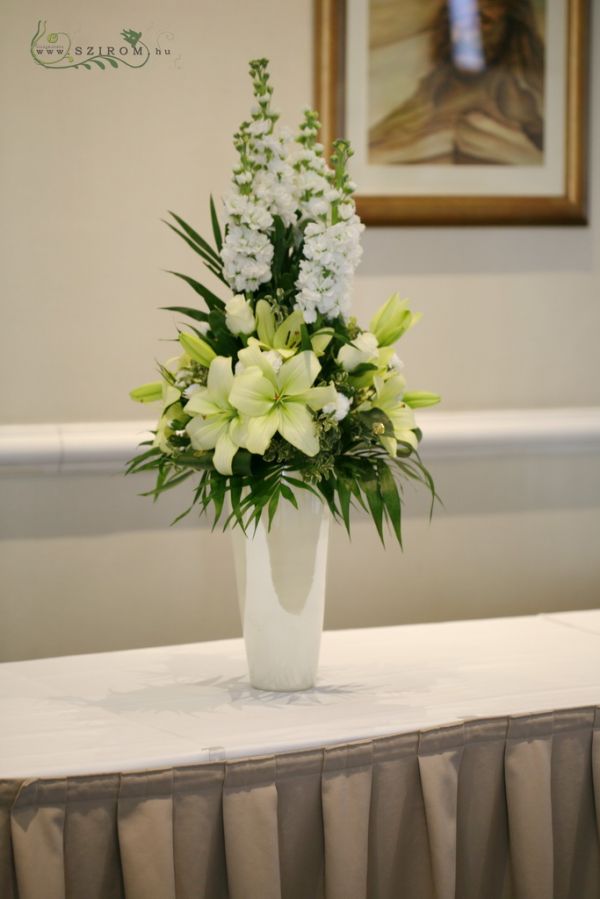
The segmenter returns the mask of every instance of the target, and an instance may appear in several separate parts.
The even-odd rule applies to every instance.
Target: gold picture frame
[[[381,226],[468,225],[587,225],[586,193],[587,77],[589,11],[587,0],[558,0],[563,5],[563,30],[558,31],[564,89],[560,129],[556,131],[554,146],[559,161],[554,178],[563,180],[547,194],[537,195],[506,189],[509,166],[471,166],[472,171],[482,171],[492,188],[480,193],[455,191],[443,192],[388,192],[380,189],[365,191],[359,175],[359,194],[356,199],[358,212],[366,224]],[[356,67],[348,43],[350,11],[360,9],[360,0],[315,0],[315,104],[322,118],[321,140],[328,150],[336,137],[350,137],[346,125],[353,112],[347,101],[346,73],[355,78]],[[438,166],[435,172],[438,183],[450,169],[468,170],[468,166]],[[502,168],[503,191],[494,192],[492,183]],[[417,173],[414,165],[394,166],[408,177]],[[361,0],[368,11],[361,13],[364,23],[374,0]],[[368,146],[367,114],[363,130],[364,146]],[[358,35],[368,49],[368,32]],[[380,166],[378,170],[379,181],[387,176]],[[557,0],[546,0],[557,11]],[[363,63],[364,79],[368,78],[368,67]],[[528,171],[524,171],[522,183],[526,184]],[[549,69],[551,59],[546,64],[546,82]],[[388,4],[404,0],[385,0]],[[353,97],[361,94],[360,85]]]

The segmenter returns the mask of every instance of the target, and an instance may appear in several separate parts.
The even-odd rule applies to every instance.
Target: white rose
[[[345,418],[349,411],[351,403],[349,398],[344,394],[337,391],[335,401],[324,406],[322,411],[326,414],[333,414],[333,416],[336,421],[340,421]]]
[[[352,343],[342,347],[338,355],[338,362],[346,371],[351,372],[357,367],[362,364],[373,362],[377,358],[378,352],[378,344],[376,336],[367,331],[359,335]]]
[[[396,353],[393,353],[388,363],[388,367],[392,370],[399,372],[404,369],[404,363],[400,359]]]
[[[276,373],[279,372],[283,362],[282,356],[278,352],[274,350],[270,350],[262,354],[266,358],[273,368]]]
[[[238,294],[229,299],[226,303],[226,324],[228,329],[235,335],[242,334],[250,334],[255,330],[256,322],[250,305],[242,294]]]

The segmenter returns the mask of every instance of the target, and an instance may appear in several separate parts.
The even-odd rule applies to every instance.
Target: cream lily
[[[238,354],[243,362],[254,361],[235,377],[229,400],[246,419],[246,446],[251,453],[264,454],[274,434],[279,432],[283,438],[308,456],[315,456],[320,449],[314,420],[310,410],[316,411],[335,400],[335,390],[332,385],[317,387],[312,386],[320,370],[320,365],[314,353],[308,350],[299,353],[284,363],[276,373],[264,353],[256,353],[256,348],[248,348]]]
[[[164,410],[159,420],[153,442],[153,446],[158,446],[165,455],[171,455],[173,452],[168,439],[173,435],[174,431],[171,427],[172,422],[181,418],[184,414],[181,404],[177,402],[169,404]]]
[[[206,387],[197,390],[184,408],[185,413],[194,417],[187,423],[186,428],[194,448],[203,451],[214,449],[213,465],[220,473],[226,475],[232,474],[232,461],[242,443],[243,427],[236,409],[230,404],[229,397],[234,380],[230,358],[216,357],[210,365]]]
[[[396,374],[385,380],[379,377],[374,378],[374,384],[376,395],[372,402],[372,407],[377,408],[384,412],[393,426],[394,437],[384,436],[380,437],[381,442],[390,455],[395,457],[397,453],[397,445],[399,441],[407,444],[416,450],[418,446],[418,441],[414,431],[416,424],[412,410],[403,400],[405,380],[402,375]]]
[[[379,348],[375,357],[369,360],[369,364],[376,367],[357,375],[350,374],[351,382],[354,387],[366,387],[371,385],[375,377],[387,378],[391,374],[390,369],[391,360],[395,354],[393,346]]]
[[[181,397],[181,391],[165,381],[158,381],[143,385],[130,391],[130,397],[136,401],[144,403],[162,401],[162,413],[158,422],[153,445],[159,447],[165,454],[170,455],[172,450],[169,444],[169,437],[174,433],[170,426],[170,422],[178,417],[183,411],[179,401]]]
[[[283,320],[280,325],[276,327],[276,320],[271,306],[266,300],[259,300],[256,306],[256,326],[258,341],[263,349],[276,351],[285,359],[290,357],[296,353],[301,337],[300,328],[304,321],[302,313],[299,309],[293,312]],[[323,328],[310,335],[312,349],[318,355],[322,355],[332,338],[333,328]]]

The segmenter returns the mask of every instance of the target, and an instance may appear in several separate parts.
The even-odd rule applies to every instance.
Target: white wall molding
[[[470,457],[524,453],[587,452],[600,449],[600,407],[513,410],[454,411],[422,410],[417,415],[425,433],[421,454],[426,458]],[[138,443],[148,438],[153,422],[124,421],[65,424],[0,425],[0,474],[43,474],[52,475],[77,472],[116,472],[122,470],[125,462],[135,454]]]

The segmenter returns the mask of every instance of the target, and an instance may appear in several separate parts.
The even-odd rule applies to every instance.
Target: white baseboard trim
[[[511,410],[456,411],[421,410],[418,414],[419,423],[423,428],[422,456],[427,459],[471,457],[523,453],[587,452],[600,449],[600,407]],[[122,421],[67,424],[0,425],[0,474],[67,474],[76,472],[107,473],[122,471],[125,462],[135,454],[138,443],[149,437],[148,431],[155,423],[147,421]]]

